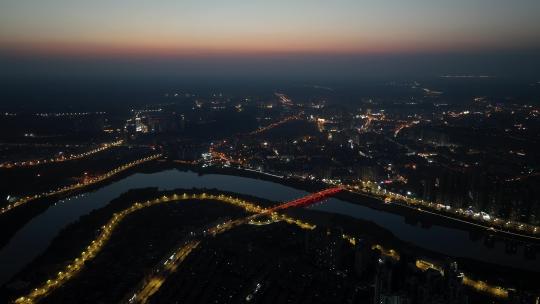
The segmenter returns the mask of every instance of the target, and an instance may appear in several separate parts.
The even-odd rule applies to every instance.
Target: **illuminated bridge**
[[[288,208],[303,207],[311,205],[323,200],[345,190],[345,188],[341,187],[335,187],[333,188],[329,188],[319,192],[311,194],[301,198],[295,199],[295,200],[280,204],[271,208],[259,211],[252,215],[239,220],[231,221],[227,226],[227,230],[233,227],[239,226],[254,220],[262,216],[267,216],[277,211],[283,210]],[[220,232],[225,227],[218,227],[220,228],[215,230]],[[210,232],[214,234],[214,230]]]
[[[269,209],[268,212],[274,212],[279,210],[291,208],[296,207],[304,207],[318,202],[334,195],[340,192],[346,190],[342,187],[335,187],[331,188],[315,193],[311,194],[307,196],[282,204]]]

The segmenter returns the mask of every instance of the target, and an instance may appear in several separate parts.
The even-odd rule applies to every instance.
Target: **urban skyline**
[[[540,303],[540,89],[540,2],[491,0],[465,1],[351,1],[257,1],[51,1],[0,1],[0,302],[20,304],[49,303],[217,303],[534,304]]]

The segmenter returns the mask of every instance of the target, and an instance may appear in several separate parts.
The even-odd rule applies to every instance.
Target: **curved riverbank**
[[[0,248],[4,247],[8,241],[12,238],[14,234],[27,224],[32,219],[45,211],[52,205],[62,200],[67,199],[75,198],[85,193],[91,192],[116,182],[138,172],[143,172],[152,168],[152,163],[145,162],[138,165],[130,167],[115,174],[110,177],[88,185],[84,187],[33,200],[31,203],[24,204],[15,208],[4,214],[0,214],[0,227],[4,227],[0,232]]]
[[[253,208],[246,205],[241,200],[257,202],[260,206],[273,206],[276,202],[251,196],[225,192],[214,189],[179,189],[171,191],[159,191],[156,187],[147,189],[133,190],[123,194],[103,207],[94,211],[65,227],[53,241],[47,250],[17,275],[13,281],[24,282],[29,286],[33,286],[40,281],[44,281],[47,275],[58,273],[57,277],[51,277],[51,283],[47,282],[25,299],[33,301],[47,294],[51,290],[58,288],[82,269],[106,244],[116,226],[130,213],[156,205],[165,205],[169,202],[176,202],[180,200],[198,200],[202,199],[213,200],[223,200],[227,203],[247,208]],[[323,227],[340,227],[345,234],[349,234],[356,238],[361,238],[371,244],[381,244],[386,248],[394,248],[398,250],[402,258],[414,262],[417,257],[426,257],[446,263],[446,256],[422,249],[397,239],[392,233],[371,222],[358,220],[340,215],[330,214],[308,209],[294,209],[288,212],[298,218]],[[465,266],[466,271],[474,271],[474,277],[483,277],[488,272],[491,277],[505,275],[505,282],[507,287],[509,281],[519,283],[521,287],[533,281],[524,279],[533,278],[535,274],[524,271],[514,271],[507,269],[494,269],[493,265],[475,262],[464,259],[458,259],[459,263]],[[228,195],[240,198],[239,200],[228,200]],[[4,288],[4,294],[8,297],[13,294]],[[79,256],[76,260],[69,261],[74,256]],[[187,193],[190,195],[182,197],[182,193]],[[81,249],[86,251],[80,255]],[[96,241],[96,231],[99,231]],[[207,193],[206,197],[200,194]],[[151,259],[150,264],[156,261]],[[42,270],[36,273],[36,269]]]
[[[262,177],[257,179],[244,177],[206,172],[179,171],[174,169],[163,170],[171,166],[165,162],[154,162],[143,168],[146,173],[137,173],[82,196],[55,204],[33,219],[19,231],[0,252],[0,260],[7,262],[3,264],[13,270],[3,269],[4,273],[14,273],[44,251],[61,229],[95,209],[103,208],[112,200],[128,190],[146,187],[158,187],[162,190],[182,188],[211,188],[264,198],[273,201],[284,202],[306,195],[306,192],[275,182],[265,181]],[[506,254],[504,244],[496,240],[492,246],[465,231],[441,226],[436,224],[420,226],[414,222],[414,217],[408,218],[404,216],[372,208],[361,203],[352,203],[333,198],[308,208],[312,210],[318,210],[354,218],[354,220],[370,221],[394,234],[396,238],[424,249],[453,257],[487,262],[517,269],[540,271],[540,263],[535,260],[529,260],[522,257],[522,249],[516,254]]]
[[[25,303],[31,303],[40,299],[65,284],[81,272],[85,267],[90,266],[92,260],[107,244],[109,240],[126,217],[131,218],[130,214],[158,205],[165,205],[170,202],[176,203],[183,200],[191,200],[195,201],[205,199],[201,197],[187,197],[177,196],[165,199],[163,198],[164,192],[160,192],[155,188],[149,188],[125,193],[104,207],[93,211],[89,214],[82,217],[77,221],[65,227],[53,240],[47,250],[29,264],[11,280],[12,284],[8,284],[2,289],[3,301],[24,290],[27,295],[18,302]],[[208,220],[208,215],[196,217],[197,213],[201,211],[202,206],[195,206],[193,216],[184,219],[184,229],[188,229],[190,225],[186,226],[190,219],[196,220],[191,224],[197,226],[225,215],[230,216],[238,216],[243,214],[240,209],[227,209],[219,208],[211,214],[216,215]],[[155,243],[162,239],[165,251],[176,242],[175,236],[183,235],[183,232],[168,231],[170,238],[155,239]],[[203,192],[191,190],[190,195],[199,193]],[[144,267],[139,270],[144,275]],[[213,200],[210,196],[205,200]],[[169,225],[173,225],[177,222],[173,221]],[[151,264],[156,261],[150,260]],[[158,235],[162,235],[162,230]]]
[[[510,231],[496,230],[489,229],[490,227],[477,224],[473,222],[469,222],[430,210],[425,210],[419,211],[416,206],[410,206],[402,204],[386,204],[381,199],[366,194],[349,191],[344,191],[335,195],[336,198],[346,201],[363,205],[373,209],[396,214],[406,217],[408,221],[417,223],[426,227],[437,225],[464,230],[470,233],[472,238],[477,238],[481,235],[485,235],[511,241],[515,241],[524,244],[535,244],[535,253],[540,252],[540,238],[527,235],[520,235]],[[188,170],[203,174],[222,174],[234,176],[239,176],[269,181],[311,192],[317,192],[330,186],[321,182],[284,177],[257,171],[231,167],[209,167],[203,168],[197,165],[181,164],[170,162],[166,165],[164,161],[160,166],[163,169],[174,167],[181,170]]]

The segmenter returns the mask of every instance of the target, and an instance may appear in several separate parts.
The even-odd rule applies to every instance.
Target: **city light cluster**
[[[377,196],[387,203],[400,204],[399,202],[406,202],[400,205],[406,206],[410,205],[417,206],[416,210],[421,212],[429,210],[446,215],[454,219],[458,220],[462,219],[468,223],[481,226],[493,231],[499,230],[504,232],[536,239],[540,239],[540,237],[534,236],[540,234],[540,228],[534,225],[512,221],[507,221],[497,217],[493,217],[484,212],[475,212],[458,208],[453,208],[450,206],[414,198],[410,196],[392,192],[382,188],[376,182],[366,181],[361,181],[361,187],[348,185],[347,187],[349,190],[362,192]],[[423,208],[428,210],[423,210]]]
[[[475,280],[462,273],[459,275],[461,278],[461,283],[464,285],[472,288],[479,292],[488,294],[496,298],[508,298],[509,294],[508,290],[499,286],[494,286],[480,280]],[[444,277],[444,270],[442,266],[436,264],[436,263],[421,259],[417,259],[415,265],[419,270],[426,271],[430,269],[439,272]]]
[[[466,286],[472,287],[474,289],[479,292],[486,293],[497,298],[508,298],[509,294],[508,290],[503,288],[499,286],[493,286],[483,281],[479,280],[475,280],[466,276],[467,275],[463,275],[463,278],[462,283]]]
[[[388,257],[396,261],[399,261],[401,257],[397,251],[393,249],[387,249],[382,246],[383,245],[376,244],[372,246],[372,250],[376,250],[380,252],[381,255]]]
[[[351,191],[375,196],[386,203],[401,204],[400,201],[407,203],[401,205],[409,207],[409,205],[416,206],[415,210],[422,212],[432,211],[436,214],[446,216],[452,219],[461,221],[480,226],[494,231],[498,230],[503,232],[536,239],[540,239],[537,235],[540,235],[540,227],[530,224],[513,221],[508,221],[500,218],[494,217],[485,212],[474,212],[457,208],[453,208],[449,205],[431,202],[415,198],[409,195],[404,195],[389,191],[381,187],[378,183],[370,181],[360,181],[360,186],[342,184],[340,180],[321,179],[321,181],[330,185],[344,187]],[[217,151],[216,148],[224,144],[225,140],[220,143],[210,147],[210,154],[215,160],[219,160],[231,164],[237,164],[241,166],[248,170],[245,159],[235,159],[222,152]],[[264,174],[267,172],[259,171],[255,171]],[[312,180],[318,179],[313,176]]]

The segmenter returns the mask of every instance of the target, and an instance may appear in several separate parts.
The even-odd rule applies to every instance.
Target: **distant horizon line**
[[[290,56],[341,57],[384,56],[443,55],[518,54],[524,53],[531,54],[540,53],[540,46],[518,47],[504,47],[496,48],[492,47],[452,48],[446,48],[434,47],[422,49],[418,48],[359,48],[338,49],[334,50],[317,48],[279,49],[257,48],[248,49],[216,48],[207,47],[193,48],[146,46],[128,46],[87,43],[8,43],[0,41],[0,55],[8,55],[16,57],[52,57],[109,58],[119,57],[144,58],[180,58],[205,58],[236,57],[240,56],[257,58],[258,57],[286,57]]]

